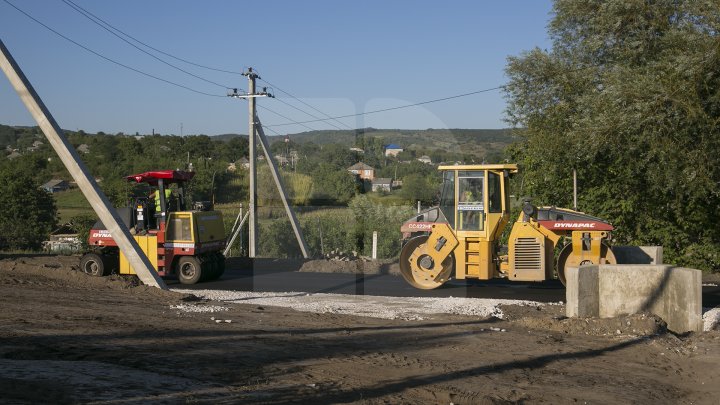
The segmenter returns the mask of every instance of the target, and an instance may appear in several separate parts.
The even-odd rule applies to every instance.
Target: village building
[[[361,180],[365,180],[372,181],[374,178],[375,169],[367,164],[359,162],[354,165],[348,168],[347,170],[352,173],[358,176]]]
[[[393,157],[404,151],[404,149],[398,145],[394,144],[390,144],[385,147],[385,156],[388,157],[393,156]]]
[[[426,155],[424,155],[416,159],[419,161],[426,164],[432,164],[432,161],[430,157]]]
[[[373,192],[382,191],[387,191],[387,192],[391,191],[392,187],[392,179],[388,178],[377,178],[372,181],[372,190]]]
[[[59,179],[53,179],[42,185],[41,188],[46,191],[50,193],[54,193],[67,190],[71,187],[67,181]]]

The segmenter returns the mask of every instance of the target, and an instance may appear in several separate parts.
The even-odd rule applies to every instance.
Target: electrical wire
[[[96,17],[91,17],[90,13],[85,11],[70,0],[62,0],[66,5],[103,29],[129,45],[151,57],[175,69],[198,79],[225,89],[229,89],[233,87],[223,85],[185,70],[162,59],[139,47],[121,36],[106,26],[104,24],[104,20],[102,24],[95,19]]]
[[[413,107],[472,95],[500,89],[506,86],[501,86],[453,96],[406,105],[393,107],[361,113],[332,117],[270,82],[263,79],[259,79],[304,105],[323,115],[328,118],[321,118],[279,99],[278,101],[313,118],[314,120],[296,121],[266,107],[262,108],[290,122],[263,126],[269,130],[273,127],[298,125],[313,131],[317,130],[304,124],[315,122],[324,122],[337,129],[341,129],[330,121],[337,122],[349,129],[354,129],[337,119],[348,118],[378,113]],[[122,37],[119,33],[146,47],[169,57],[194,66],[225,73],[241,75],[242,73],[219,69],[199,64],[180,58],[151,46],[141,41],[108,23],[104,20],[70,0],[62,0],[66,5],[118,38],[140,51],[169,66],[198,79],[226,89],[233,88],[196,75],[166,61],[144,50]],[[2,0],[37,23],[59,36],[86,50],[108,61],[151,78],[201,94],[216,97],[224,97],[222,96],[203,92],[159,77],[136,69],[107,57],[65,36],[36,19],[7,0]]]
[[[283,99],[274,98],[275,100],[284,104],[311,117],[316,119],[320,119],[320,118],[305,111],[293,105],[282,100]],[[325,123],[329,125],[336,129],[341,130],[341,128],[329,121]]]
[[[264,106],[259,106],[258,104],[257,109],[262,109],[274,114],[291,122],[292,123],[286,124],[283,125],[298,125],[303,127],[311,131],[317,131],[317,129],[309,127],[302,122],[300,122],[294,121],[286,116]],[[277,126],[279,125],[275,125],[269,126],[267,125],[263,125],[264,128],[267,128]]]
[[[272,133],[277,136],[281,136],[281,134],[271,128],[268,128],[261,124],[261,128],[262,126],[263,130],[267,130],[271,132]]]
[[[505,85],[495,87],[461,94],[452,96],[429,100],[411,104],[387,108],[365,112],[340,116],[330,117],[326,119],[322,119],[302,121],[295,121],[287,123],[268,125],[265,127],[276,127],[292,125],[296,125],[324,121],[361,116],[378,113],[402,109],[414,107],[422,105],[444,101],[473,95],[498,90],[504,88]]]
[[[194,89],[190,87],[153,75],[127,65],[103,55],[76,41],[64,35],[35,18],[31,15],[15,5],[8,0],[2,0],[6,3],[36,23],[42,26],[56,35],[93,54],[107,61],[150,78],[196,93],[212,97],[227,97],[224,95],[213,94]]]
[[[329,115],[307,103],[302,100],[270,82],[261,78],[258,79],[266,83],[270,86],[284,94],[294,99],[317,112],[323,115],[328,119],[332,119]],[[333,119],[333,120],[348,129],[354,129],[346,124],[340,121]],[[317,119],[319,118],[309,113],[305,113],[312,117]]]
[[[70,0],[64,0],[62,1],[72,3],[76,7],[83,11],[112,29],[141,45],[169,57],[187,64],[209,70],[236,75],[242,75],[242,72],[236,72],[218,68],[215,68],[190,61],[173,55],[156,48],[130,35],[114,26]]]

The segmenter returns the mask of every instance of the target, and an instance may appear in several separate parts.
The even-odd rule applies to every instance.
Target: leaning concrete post
[[[167,289],[166,285],[153,269],[152,265],[130,234],[128,229],[122,221],[72,146],[65,137],[62,130],[52,116],[19,67],[2,41],[0,39],[0,66],[25,105],[44,133],[59,157],[103,223],[108,229],[122,252],[126,257],[140,279],[144,284],[160,288]]]

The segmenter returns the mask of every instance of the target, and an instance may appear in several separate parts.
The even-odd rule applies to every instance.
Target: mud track
[[[134,280],[117,277],[93,278],[75,271],[76,257],[11,257],[0,260],[0,390],[4,403],[272,403],[549,403],[716,403],[720,388],[720,333],[715,331],[679,336],[666,333],[661,320],[647,314],[608,320],[564,319],[562,307],[504,307],[505,319],[449,315],[419,321],[391,320],[342,315],[307,313],[266,306],[209,302],[188,295],[139,286]]]

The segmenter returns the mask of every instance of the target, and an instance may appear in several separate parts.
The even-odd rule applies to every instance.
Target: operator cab
[[[192,179],[195,173],[176,170],[166,170],[162,171],[153,171],[127,176],[126,179],[131,182],[145,183],[156,189],[154,195],[160,199],[160,212],[156,211],[156,203],[154,199],[149,197],[136,197],[133,205],[134,209],[134,223],[136,232],[165,229],[166,220],[169,212],[184,211],[186,207],[184,196],[183,187],[184,183]],[[170,193],[169,199],[166,190],[170,190],[172,184],[177,184],[177,194]]]
[[[439,170],[443,171],[443,182],[440,203],[440,209],[447,220],[450,227],[458,232],[466,232],[481,233],[486,236],[492,236],[502,222],[508,222],[510,207],[508,195],[508,179],[511,174],[517,173],[517,165],[511,164],[494,164],[492,165],[474,165],[440,166]]]

